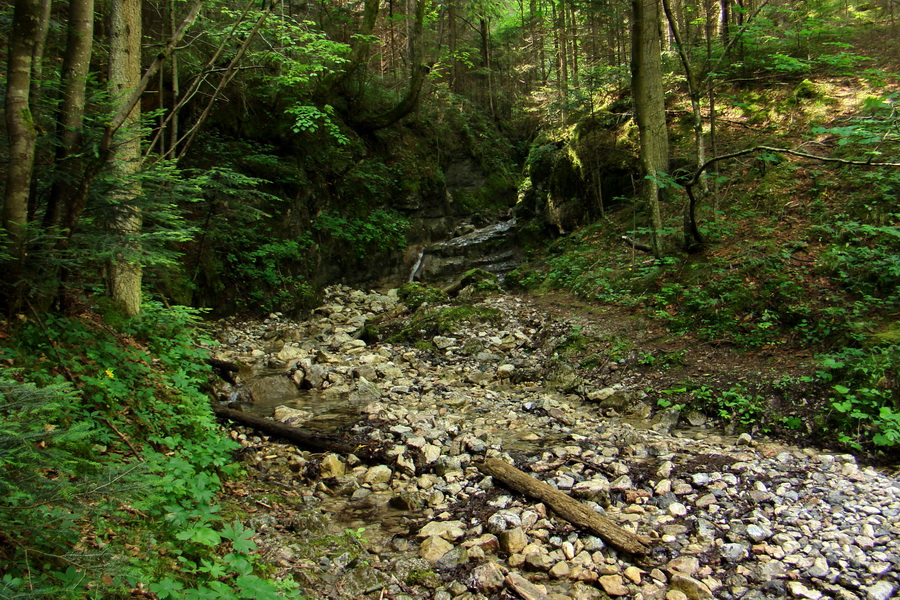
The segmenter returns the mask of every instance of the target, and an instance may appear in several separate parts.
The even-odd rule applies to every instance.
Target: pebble
[[[357,457],[313,454],[269,442],[252,432],[237,438],[253,451],[248,463],[273,478],[283,471],[288,486],[306,499],[328,498],[329,503],[368,511],[365,526],[377,534],[380,506],[400,504],[423,520],[413,532],[383,545],[396,554],[369,554],[362,562],[377,572],[392,575],[407,546],[425,571],[474,564],[467,582],[437,582],[414,597],[453,600],[513,593],[505,578],[514,572],[547,584],[544,597],[594,600],[603,596],[677,600],[703,600],[714,597],[753,600],[785,595],[812,600],[888,600],[896,595],[900,550],[900,483],[897,478],[857,464],[852,456],[798,449],[747,434],[732,439],[706,430],[701,436],[677,431],[679,411],[658,411],[649,428],[605,418],[605,403],[613,397],[633,404],[646,386],[621,360],[616,378],[625,378],[621,385],[602,384],[584,394],[592,402],[582,404],[579,387],[588,385],[564,361],[554,360],[557,344],[572,331],[573,320],[547,320],[545,310],[511,296],[488,297],[482,305],[499,313],[498,324],[462,324],[429,340],[439,351],[353,339],[357,331],[375,315],[401,310],[395,294],[363,293],[338,285],[327,291],[325,303],[308,321],[293,323],[279,316],[229,330],[222,358],[262,368],[283,363],[287,385],[311,389],[323,403],[350,397],[363,419],[353,434],[385,445],[390,464],[363,466]],[[513,461],[524,471],[567,492],[616,523],[651,539],[655,549],[643,570],[598,537],[576,529],[553,515],[549,508],[485,477],[475,466],[487,456]],[[253,523],[260,545],[297,532],[298,543],[273,552],[283,568],[295,562],[303,573],[301,548],[309,542],[301,521],[293,518],[288,533],[262,521]],[[315,418],[316,405],[278,411],[284,418]],[[321,481],[307,481],[306,464],[318,462]],[[272,333],[290,330],[290,343],[271,344]],[[583,335],[595,335],[591,323],[578,323]],[[413,595],[398,588],[392,598]]]

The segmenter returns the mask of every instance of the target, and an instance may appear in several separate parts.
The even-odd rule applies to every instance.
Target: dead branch
[[[481,472],[494,478],[515,491],[545,503],[560,517],[573,524],[588,530],[602,538],[618,549],[636,555],[645,555],[649,553],[649,540],[633,533],[615,524],[611,520],[589,508],[584,504],[547,484],[498,459],[490,458],[476,465]]]

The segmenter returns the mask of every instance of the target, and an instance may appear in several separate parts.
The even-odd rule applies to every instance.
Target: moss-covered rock
[[[431,304],[443,303],[449,300],[448,295],[440,288],[415,282],[412,282],[402,285],[398,290],[398,296],[401,301],[414,311],[418,309],[421,305],[426,303]]]

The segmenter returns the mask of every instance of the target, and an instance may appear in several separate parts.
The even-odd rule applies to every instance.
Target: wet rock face
[[[275,481],[278,496],[297,505],[283,513],[257,514],[253,522],[263,554],[279,575],[300,581],[310,597],[475,599],[516,597],[525,590],[551,598],[738,599],[792,598],[886,600],[897,595],[900,566],[900,483],[897,478],[857,464],[853,457],[782,445],[745,435],[732,439],[704,429],[679,432],[679,412],[670,410],[647,414],[658,398],[644,396],[644,386],[606,368],[587,374],[572,368],[559,375],[561,341],[572,329],[572,323],[553,321],[523,298],[493,295],[480,303],[501,315],[493,324],[461,322],[418,346],[364,342],[355,336],[369,318],[403,310],[394,294],[365,293],[337,286],[308,322],[290,323],[280,318],[223,329],[223,359],[243,362],[243,377],[256,370],[274,374],[295,388],[299,398],[278,416],[304,428],[323,418],[323,402],[353,415],[342,435],[383,447],[378,464],[364,464],[355,455],[315,454],[235,430],[231,434],[245,445],[244,460],[261,481]],[[477,463],[487,457],[508,461],[653,542],[653,552],[641,561],[622,555],[599,538],[555,517],[544,505],[510,491],[478,470]]]
[[[466,230],[448,240],[424,247],[420,262],[411,274],[412,279],[427,282],[446,281],[455,278],[472,269],[479,268],[496,273],[506,273],[519,265],[520,253],[513,235],[517,220],[511,218],[480,229]]]

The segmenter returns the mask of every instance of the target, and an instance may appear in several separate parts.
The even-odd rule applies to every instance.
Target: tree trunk
[[[93,39],[93,24],[94,0],[70,0],[69,9],[67,43],[62,69],[62,91],[57,123],[57,138],[59,142],[56,153],[56,178],[51,188],[46,212],[44,216],[44,226],[51,226],[59,224],[61,210],[65,207],[69,213],[77,193],[79,179],[82,173],[81,160],[76,156],[81,150],[87,79],[89,71]]]
[[[40,8],[38,31],[36,33],[34,46],[32,54],[32,71],[30,97],[30,103],[32,107],[37,107],[42,90],[43,76],[43,58],[49,29],[52,4],[52,0],[40,0],[41,7]]]
[[[457,55],[459,34],[457,9],[455,0],[449,0],[448,5],[448,48],[450,56],[451,69],[450,78],[450,90],[457,94],[460,89],[461,71],[460,62]]]
[[[476,465],[481,472],[492,477],[516,492],[529,496],[544,503],[560,517],[575,525],[586,529],[602,538],[616,548],[635,555],[644,555],[649,553],[649,545],[647,540],[617,525],[606,517],[589,508],[584,504],[547,484],[498,459],[490,458]]]
[[[647,204],[651,222],[651,246],[656,257],[662,256],[660,198],[660,188],[657,182],[659,175],[668,173],[669,151],[662,81],[662,72],[659,27],[659,15],[657,0],[632,0],[633,19],[632,50],[632,85],[636,119],[639,131],[641,161],[645,177],[642,188],[644,200]]]
[[[701,83],[687,56],[679,30],[679,26],[675,19],[668,0],[662,0],[662,5],[664,9],[675,44],[676,49],[685,71],[687,85],[693,113],[693,125],[697,162],[700,166],[706,162],[706,153],[700,102],[702,92]],[[691,252],[703,243],[697,226],[695,213],[696,203],[695,197],[691,194],[684,208],[683,223],[683,235],[685,251]],[[701,180],[702,191],[709,191],[706,177]]]
[[[410,79],[406,93],[394,107],[383,113],[372,118],[356,121],[353,125],[360,130],[373,131],[383,129],[392,125],[413,111],[418,104],[418,99],[427,76],[431,69],[431,65],[424,62],[421,56],[422,50],[422,36],[426,11],[426,0],[418,0],[415,4],[415,16],[411,28],[408,44],[410,67]]]
[[[16,0],[14,6],[12,29],[16,33],[10,38],[6,90],[6,123],[9,142],[9,154],[5,197],[1,224],[8,234],[11,253],[18,258],[24,258],[24,232],[27,224],[28,206],[35,152],[36,130],[30,104],[30,95],[33,61],[38,36],[41,30],[41,0]]]
[[[140,312],[142,268],[137,255],[139,248],[138,238],[142,224],[142,214],[136,202],[142,191],[136,177],[141,159],[140,132],[140,103],[136,102],[126,113],[121,127],[115,135],[110,155],[110,167],[119,187],[110,197],[113,214],[108,228],[116,239],[116,251],[108,266],[108,292],[117,306],[128,316],[135,316]],[[113,0],[110,9],[109,85],[111,96],[128,108],[129,99],[141,84],[141,0]]]

